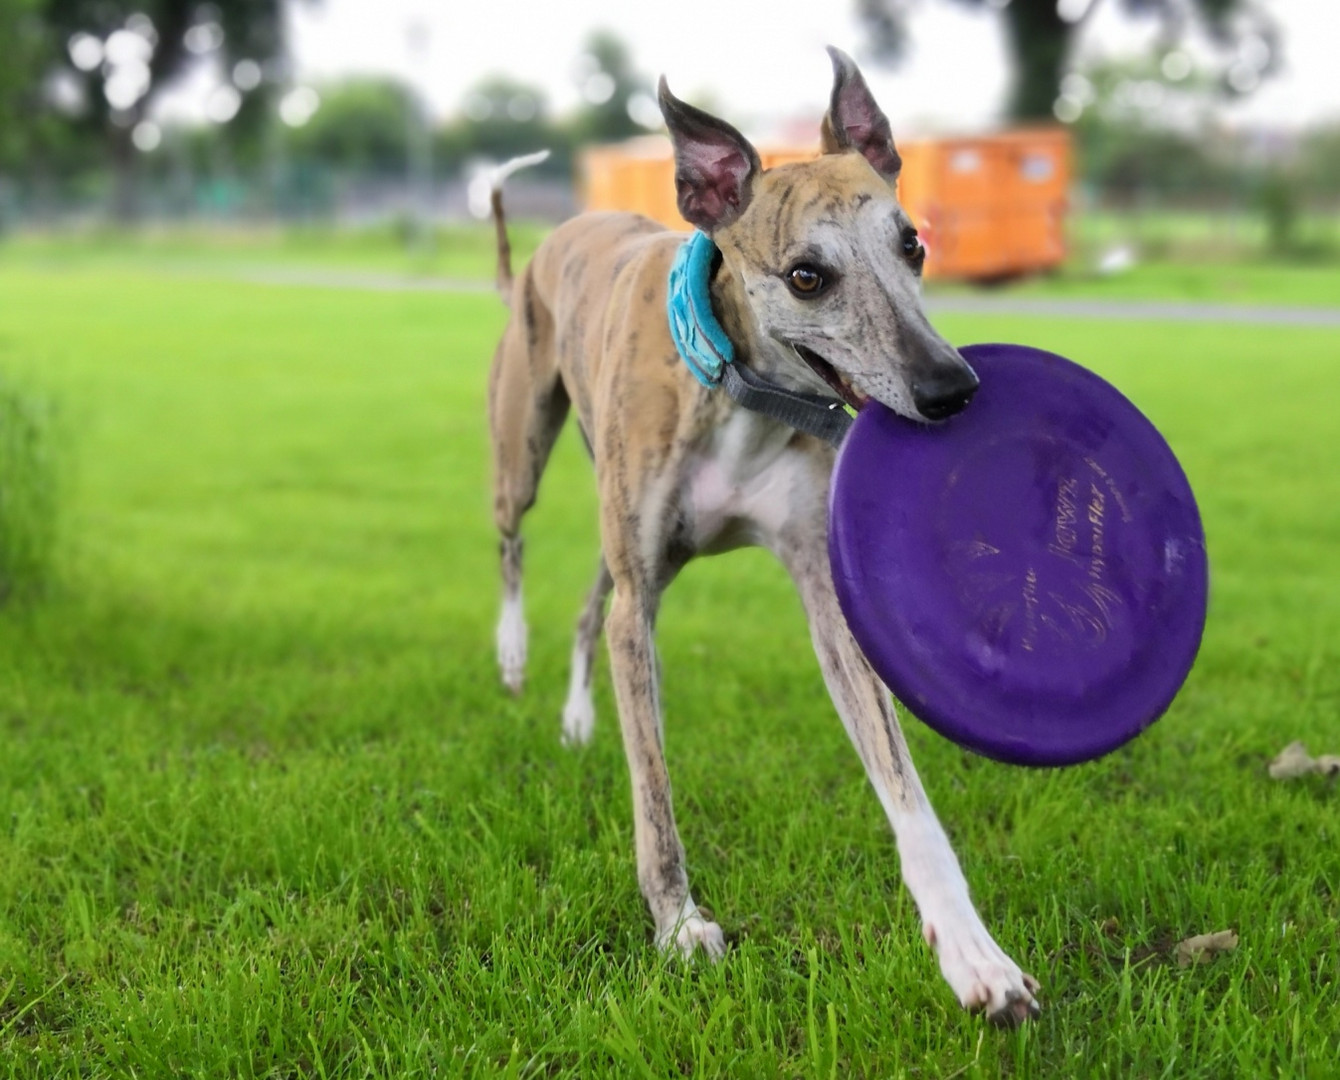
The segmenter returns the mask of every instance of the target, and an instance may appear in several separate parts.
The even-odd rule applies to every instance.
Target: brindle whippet
[[[639,883],[654,920],[657,946],[717,958],[725,950],[722,930],[699,911],[690,891],[665,762],[653,630],[661,593],[691,557],[760,544],[778,556],[798,587],[828,690],[895,832],[903,876],[946,979],[963,1006],[1012,1022],[1035,1014],[1037,984],[996,945],[974,908],[963,874],[914,769],[888,693],[851,637],[835,597],[826,548],[826,499],[835,456],[832,447],[699,384],[676,353],[666,314],[667,272],[684,237],[632,213],[587,213],[557,228],[513,281],[498,182],[494,191],[501,290],[512,311],[491,371],[489,402],[504,593],[497,643],[503,681],[515,693],[521,686],[527,643],[521,596],[521,522],[571,404],[594,461],[600,500],[601,564],[578,626],[562,732],[569,745],[592,737],[591,669],[607,597],[614,592],[605,626],[625,751],[631,771]],[[967,406],[978,380],[963,359],[928,323],[919,299],[924,249],[893,188],[901,165],[886,119],[850,57],[831,48],[835,79],[817,160],[762,170],[756,150],[730,125],[673,97],[662,78],[658,100],[674,145],[678,205],[684,218],[711,236],[721,254],[711,285],[712,306],[735,347],[738,364],[784,389],[835,394],[855,409],[871,398],[908,417],[936,422]]]

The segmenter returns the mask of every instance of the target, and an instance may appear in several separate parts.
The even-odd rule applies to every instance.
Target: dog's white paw
[[[1038,982],[1020,969],[993,940],[974,913],[970,916],[924,922],[923,931],[927,941],[937,953],[941,971],[962,1005],[971,1012],[984,1011],[991,1022],[1012,1026],[1039,1015],[1040,1007],[1034,996],[1040,991]]]
[[[520,598],[505,598],[496,634],[498,661],[504,686],[513,694],[520,694],[523,685],[527,648],[527,630]]]
[[[699,949],[714,963],[725,954],[724,935],[719,925],[703,918],[694,907],[691,914],[686,915],[666,930],[657,935],[656,946],[664,952],[676,951],[685,960],[692,961]]]
[[[563,710],[562,721],[562,741],[565,746],[572,747],[583,746],[590,742],[593,734],[595,714],[592,698],[588,687],[571,692]]]

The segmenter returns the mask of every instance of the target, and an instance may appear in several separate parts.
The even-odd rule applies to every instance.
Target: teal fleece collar
[[[711,268],[717,250],[711,238],[701,231],[696,231],[679,248],[669,274],[667,301],[667,311],[672,338],[680,355],[699,382],[711,388],[721,382],[724,367],[734,362],[734,347],[713,312],[710,294]]]

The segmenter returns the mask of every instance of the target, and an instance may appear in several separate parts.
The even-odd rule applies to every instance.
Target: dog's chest
[[[807,487],[812,487],[812,465],[805,461],[805,454],[789,445],[792,433],[781,426],[741,412],[733,415],[717,433],[708,449],[689,458],[680,511],[694,550],[709,553],[751,544],[768,545],[798,510],[798,503],[809,503]]]

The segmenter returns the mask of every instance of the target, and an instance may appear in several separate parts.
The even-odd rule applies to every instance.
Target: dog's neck
[[[736,363],[748,366],[750,370],[768,380],[790,389],[802,389],[795,384],[793,374],[782,365],[760,341],[757,324],[750,309],[743,284],[718,255],[709,287],[714,313],[735,348]]]

